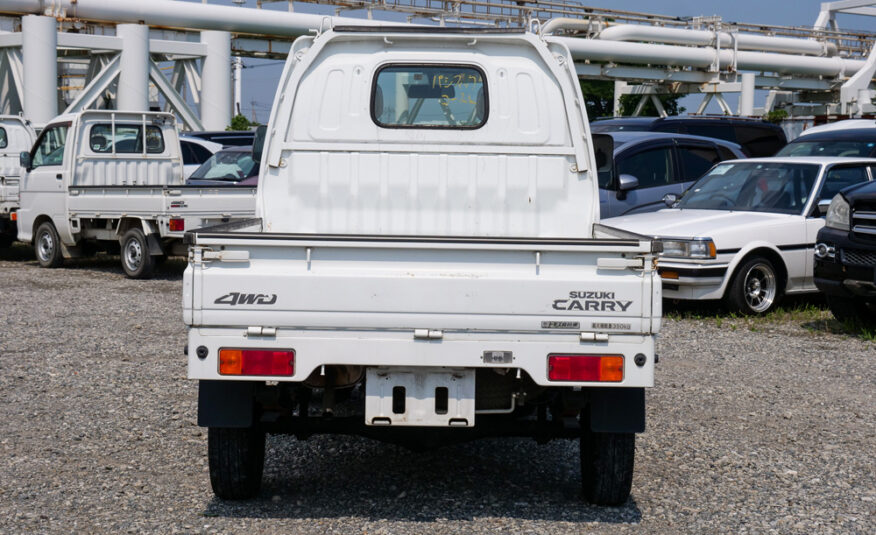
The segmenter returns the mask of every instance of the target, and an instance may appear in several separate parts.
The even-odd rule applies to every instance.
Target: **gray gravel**
[[[60,270],[40,270],[25,247],[0,251],[0,325],[0,533],[497,533],[876,533],[876,478],[873,459],[876,446],[876,403],[874,397],[876,343],[826,331],[827,317],[750,325],[742,320],[667,320],[659,345],[658,386],[649,391],[648,431],[639,438],[632,500],[622,508],[595,508],[578,500],[577,445],[567,440],[540,446],[529,440],[491,440],[417,453],[360,438],[319,437],[302,443],[282,436],[269,438],[265,483],[259,500],[226,504],[212,497],[207,473],[205,432],[196,426],[196,384],[185,379],[184,332],[180,312],[182,261],[167,262],[154,281],[125,280],[116,258],[76,262]]]

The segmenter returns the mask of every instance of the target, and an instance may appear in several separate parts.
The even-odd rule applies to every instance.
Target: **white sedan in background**
[[[603,224],[639,234],[658,237],[664,242],[664,251],[658,262],[658,270],[663,280],[664,298],[686,300],[706,300],[723,299],[730,309],[747,314],[763,314],[770,310],[783,295],[817,291],[813,280],[814,244],[818,230],[823,226],[827,204],[838,191],[850,185],[876,178],[876,159],[800,157],[796,158],[772,158],[723,161],[695,183],[672,208],[649,213],[606,219]]]

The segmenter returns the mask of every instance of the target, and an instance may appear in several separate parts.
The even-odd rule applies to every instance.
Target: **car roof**
[[[876,128],[869,129],[863,128],[851,128],[853,129],[835,130],[829,130],[803,135],[792,141],[790,143],[805,142],[830,141],[876,141]]]
[[[712,142],[723,146],[735,148],[741,152],[741,147],[739,144],[716,138],[684,134],[646,131],[609,131],[607,132],[599,132],[598,135],[607,135],[611,136],[613,140],[625,144],[621,146],[624,149],[628,148],[629,144],[652,140],[665,139],[673,139]]]
[[[725,160],[720,164],[733,163],[756,163],[760,162],[767,163],[796,163],[826,165],[841,163],[855,163],[876,164],[876,158],[846,157],[832,157],[804,156],[798,157],[784,156],[782,157],[767,157],[731,160]]]

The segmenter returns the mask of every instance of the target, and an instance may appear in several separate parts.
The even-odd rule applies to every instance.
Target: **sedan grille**
[[[842,263],[847,265],[870,266],[876,266],[876,251],[871,251],[855,249],[843,249],[841,252]]]

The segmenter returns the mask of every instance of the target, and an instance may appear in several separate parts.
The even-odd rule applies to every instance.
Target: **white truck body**
[[[566,412],[594,405],[586,419],[601,431],[634,432],[644,427],[644,390],[654,383],[654,338],[660,328],[661,287],[654,268],[655,242],[600,227],[595,161],[584,105],[569,51],[553,40],[523,33],[336,30],[295,41],[277,91],[261,162],[257,217],[253,222],[202,229],[191,233],[190,264],[184,276],[183,310],[189,330],[188,377],[202,381],[198,421],[215,433],[217,449],[226,447],[224,429],[289,432],[304,436],[317,432],[353,432],[398,441],[397,431],[463,427],[474,433],[561,437],[581,434],[563,427],[560,411],[533,416],[534,401],[563,396]],[[294,371],[281,375],[228,374],[219,352],[230,349],[294,352]],[[622,357],[622,377],[612,381],[556,379],[548,357],[561,355]],[[323,414],[334,414],[335,389],[361,390],[364,396],[350,419],[312,417],[311,395],[319,395]],[[297,401],[279,417],[262,398],[276,391]],[[211,463],[215,491],[224,498],[243,495],[221,483],[223,467]],[[382,72],[398,73],[388,85],[379,81]],[[434,114],[420,120],[419,111],[432,103]]]
[[[36,241],[38,259],[44,264],[37,231],[44,222],[52,225],[60,242],[57,246],[64,257],[80,255],[83,241],[122,242],[127,231],[136,228],[148,239],[149,253],[140,257],[185,253],[181,239],[186,230],[253,216],[255,207],[255,188],[250,186],[201,187],[185,185],[180,147],[173,115],[161,113],[87,111],[76,114],[58,117],[45,127],[31,152],[31,168],[25,175],[20,186],[20,209],[18,215],[18,239],[27,242]]]
[[[24,171],[20,165],[19,156],[22,151],[29,151],[37,137],[31,125],[20,116],[0,115],[0,240],[4,245],[14,239],[16,232],[12,214],[19,208],[19,183]]]

